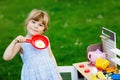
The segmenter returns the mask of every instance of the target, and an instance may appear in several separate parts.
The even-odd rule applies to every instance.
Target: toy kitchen
[[[83,62],[75,63],[73,65],[77,70],[78,72],[82,74],[85,80],[120,80],[120,49],[117,48],[116,43],[116,33],[104,27],[102,27],[100,38],[101,38],[101,43],[97,44],[92,44],[87,47],[87,55],[88,61]]]

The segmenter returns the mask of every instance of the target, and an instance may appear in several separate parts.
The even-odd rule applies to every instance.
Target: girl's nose
[[[33,27],[38,28],[38,25],[36,24],[33,25],[35,26]]]

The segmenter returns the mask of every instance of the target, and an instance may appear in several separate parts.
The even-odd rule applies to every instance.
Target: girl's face
[[[31,36],[38,34],[42,34],[43,33],[45,28],[44,24],[42,24],[42,21],[29,20],[28,25],[27,23],[27,27],[28,35],[32,35]]]

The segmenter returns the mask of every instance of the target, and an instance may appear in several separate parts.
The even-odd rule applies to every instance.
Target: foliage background
[[[101,41],[100,37],[99,37],[101,33],[101,29],[103,26],[117,33],[117,47],[120,48],[120,21],[119,23],[120,15],[120,0],[0,0],[0,35],[1,33],[0,40],[0,80],[20,80],[20,74],[22,66],[22,62],[20,58],[19,54],[12,60],[8,62],[7,62],[2,59],[2,55],[3,55],[5,49],[12,40],[18,35],[25,35],[26,33],[24,29],[24,22],[28,14],[31,10],[35,8],[38,9],[42,9],[47,11],[50,16],[50,22],[48,31],[44,34],[46,35],[50,38],[51,44],[52,49],[59,66],[67,65],[71,65],[74,63],[83,61],[87,60],[86,55],[86,49],[88,45],[96,43],[100,43]]]

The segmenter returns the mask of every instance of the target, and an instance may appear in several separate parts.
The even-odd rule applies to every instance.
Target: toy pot
[[[101,58],[106,59],[106,53],[102,52],[98,49],[96,51],[92,51],[88,52],[88,53],[87,57],[89,61],[93,64],[95,64],[96,59],[100,57]]]
[[[35,48],[40,49],[44,49],[48,47],[49,43],[48,39],[44,36],[38,34],[36,35],[35,35],[31,38],[33,39],[26,39],[26,42],[31,43]]]

